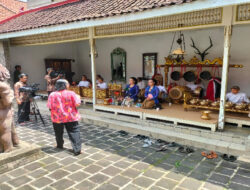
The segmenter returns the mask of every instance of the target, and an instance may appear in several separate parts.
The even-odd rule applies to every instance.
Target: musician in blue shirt
[[[130,97],[128,98],[133,99],[134,103],[136,100],[137,102],[138,96],[137,96],[139,92],[139,87],[137,86],[137,82],[136,78],[132,77],[129,80],[129,84],[126,86],[125,91],[125,97]]]
[[[150,109],[155,107],[156,108],[160,108],[160,106],[158,98],[159,94],[159,90],[157,86],[156,85],[156,80],[152,79],[151,78],[148,82],[148,86],[145,91],[145,98],[146,98],[143,103],[142,106],[143,109]]]

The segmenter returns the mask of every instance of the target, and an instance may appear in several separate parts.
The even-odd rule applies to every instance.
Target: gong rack
[[[176,67],[203,67],[201,68],[206,67],[206,68],[213,67],[211,68],[217,67],[221,67],[223,66],[223,62],[222,58],[215,58],[215,59],[211,61],[212,60],[207,59],[203,61],[201,61],[195,56],[188,62],[184,60],[178,62],[178,61],[169,57],[165,57],[166,62],[165,63],[164,65],[159,65],[156,67],[164,67],[165,77],[165,86],[167,89],[168,81],[168,76],[169,68]],[[229,64],[229,67],[234,68],[243,68],[243,65],[233,64]]]

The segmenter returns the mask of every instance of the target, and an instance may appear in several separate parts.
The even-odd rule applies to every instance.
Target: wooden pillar
[[[92,27],[90,28],[89,29],[89,43],[90,47],[91,63],[91,67],[92,79],[92,83],[93,99],[93,107],[96,103],[96,70],[95,53],[95,45],[94,32],[94,28]]]
[[[227,25],[224,29],[224,50],[223,61],[222,74],[221,87],[220,106],[219,115],[218,126],[219,130],[223,130],[224,129],[225,119],[225,109],[226,95],[228,78],[229,60],[229,55],[231,43],[232,27],[231,25]]]

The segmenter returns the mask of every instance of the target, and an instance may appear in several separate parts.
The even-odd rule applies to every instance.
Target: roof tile
[[[59,7],[55,4],[51,7],[40,8],[36,10],[29,11],[21,14],[0,24],[0,33],[12,32],[31,29],[54,25],[63,24],[72,22],[76,21],[93,19],[103,17],[109,17],[124,14],[147,10],[161,7],[166,6],[176,5],[188,2],[191,2],[195,0],[74,0],[68,0],[70,3],[59,4]]]

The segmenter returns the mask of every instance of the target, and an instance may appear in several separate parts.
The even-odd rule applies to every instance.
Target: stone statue
[[[8,70],[1,63],[0,65],[0,153],[5,152],[9,152],[14,147],[12,146],[16,146],[20,143],[19,142],[15,129],[15,127],[13,119],[13,115],[12,102],[14,98],[14,94],[13,91],[7,81],[10,77],[10,74]]]

